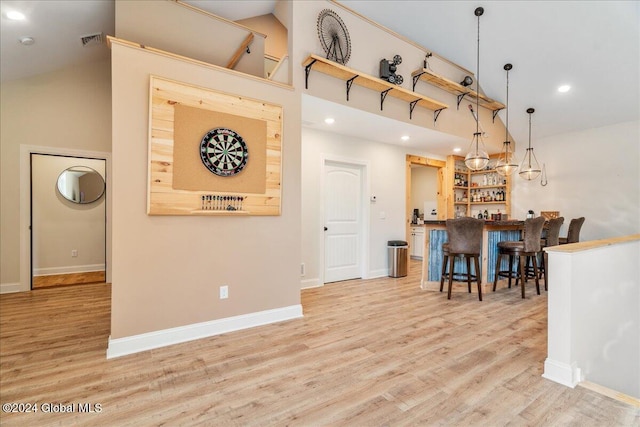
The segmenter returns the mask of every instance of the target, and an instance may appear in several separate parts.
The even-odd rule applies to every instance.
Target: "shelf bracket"
[[[470,93],[471,92],[465,92],[467,93],[463,93],[457,96],[457,108],[459,111],[459,106],[461,102],[466,95]]]
[[[385,100],[388,93],[388,92],[392,90],[392,87],[381,92],[380,97],[381,95],[381,104],[380,102],[381,111],[383,110],[383,106],[384,100]]]
[[[416,106],[420,99],[416,99],[416,100],[410,102],[410,121],[412,118],[412,114]]]
[[[492,122],[495,123],[495,119],[497,115],[501,109],[498,109],[493,111],[493,117]]]
[[[360,76],[356,75],[355,76],[351,78],[346,81],[346,100],[349,101],[349,95],[351,87],[354,81],[357,77],[359,77]]]
[[[313,60],[313,61],[306,66],[305,67],[305,89],[308,89],[308,78],[312,67],[316,61],[316,59]]]
[[[440,108],[442,109],[435,110],[434,113],[434,126],[440,114],[444,109],[445,108]]]
[[[426,74],[423,72],[420,73],[413,76],[413,86],[412,90],[415,91],[415,88],[417,83],[420,78],[421,75]]]

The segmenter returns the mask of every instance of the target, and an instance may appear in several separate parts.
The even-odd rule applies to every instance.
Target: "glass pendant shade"
[[[471,170],[476,171],[484,169],[487,165],[489,161],[489,157],[482,139],[481,133],[479,130],[479,95],[476,95],[476,113],[474,114],[476,123],[476,131],[471,142],[469,151],[465,158],[465,165]],[[476,93],[479,94],[479,69],[480,62],[479,58],[480,48],[480,18],[485,10],[481,6],[475,9],[474,13],[478,18],[477,60],[476,83]],[[471,105],[470,107],[473,114],[473,111]]]
[[[534,180],[541,174],[541,170],[540,166],[531,146],[531,114],[535,111],[532,107],[526,110],[529,115],[529,144],[522,162],[520,168],[519,175],[523,178],[527,180]]]
[[[511,149],[511,145],[510,141],[505,141],[503,144],[503,149],[499,158],[496,165],[496,172],[502,176],[507,176],[511,175],[518,169],[519,165],[515,154]]]
[[[539,164],[535,155],[532,148],[527,148],[525,156],[520,166],[519,175],[523,178],[527,180],[534,180],[541,174],[541,170]]]
[[[487,165],[489,161],[489,157],[487,152],[484,147],[484,143],[482,142],[481,133],[476,132],[470,146],[470,149],[468,153],[465,158],[465,165],[470,169],[476,171],[484,169]]]

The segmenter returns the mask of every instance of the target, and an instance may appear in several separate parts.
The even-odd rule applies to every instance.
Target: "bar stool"
[[[574,243],[579,242],[580,238],[580,234],[581,228],[585,220],[585,217],[581,217],[579,218],[575,218],[571,220],[569,225],[567,237],[563,237],[559,238],[559,244],[563,244]]]
[[[495,274],[493,286],[493,291],[497,290],[496,289],[498,277],[507,277],[510,288],[512,276],[516,278],[516,287],[518,284],[520,278],[522,282],[522,298],[525,298],[525,286],[527,274],[526,275],[525,260],[530,257],[533,262],[534,276],[537,292],[540,296],[539,277],[536,254],[541,250],[541,241],[542,230],[545,222],[545,218],[541,216],[536,218],[530,218],[525,220],[524,231],[524,239],[521,241],[503,241],[498,243],[498,253],[496,261]],[[509,270],[505,271],[500,271],[500,263],[503,255],[509,256]],[[513,257],[519,257],[519,266],[515,275],[512,273],[512,263]]]
[[[564,219],[563,217],[553,219],[549,220],[547,224],[547,230],[546,239],[541,239],[541,250],[546,247],[555,246],[559,245],[559,235],[561,226],[563,225]],[[542,250],[543,256],[542,255],[541,272],[541,277],[544,276],[545,284],[545,290],[548,290],[548,277],[546,273],[546,267],[548,264],[548,254]]]
[[[452,287],[454,276],[458,279],[462,278],[466,278],[469,293],[471,293],[471,281],[473,280],[477,282],[479,300],[482,301],[480,265],[479,259],[482,247],[482,237],[484,224],[484,220],[466,217],[453,219],[446,220],[446,227],[449,241],[443,244],[443,261],[440,288],[442,293],[445,277],[448,278],[448,299],[451,299]],[[466,259],[467,273],[454,273],[455,259],[459,254]],[[471,274],[471,258],[474,259],[475,274]],[[447,264],[449,264],[449,272],[446,271]]]

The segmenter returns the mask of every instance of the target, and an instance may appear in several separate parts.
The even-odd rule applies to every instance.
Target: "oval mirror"
[[[57,189],[64,198],[72,202],[80,204],[86,204],[95,202],[102,196],[105,190],[105,183],[102,175],[92,168],[84,166],[73,166],[63,171],[59,176],[57,182]]]

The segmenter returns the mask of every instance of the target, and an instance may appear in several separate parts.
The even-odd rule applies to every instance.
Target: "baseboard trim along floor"
[[[258,312],[184,326],[146,333],[133,336],[114,339],[110,338],[107,351],[107,358],[109,359],[153,349],[235,331],[303,317],[302,305],[294,305],[292,306]]]

